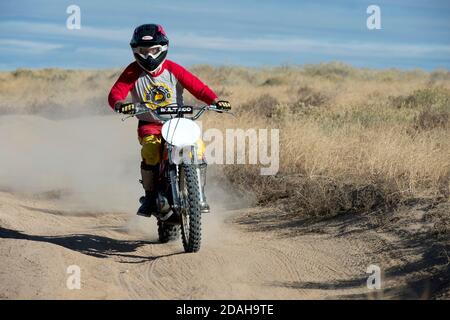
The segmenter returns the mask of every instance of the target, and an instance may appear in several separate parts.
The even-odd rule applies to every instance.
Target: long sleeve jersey
[[[208,104],[212,104],[218,96],[213,91],[194,75],[181,66],[170,60],[165,60],[160,69],[155,73],[149,74],[144,70],[135,62],[131,63],[123,72],[113,86],[109,94],[108,99],[109,105],[113,108],[117,101],[126,99],[127,95],[131,92],[132,102],[144,101],[148,101],[160,106],[165,106],[171,103],[183,104],[183,90],[186,89],[196,98]],[[155,123],[161,122],[153,116],[151,112],[137,116],[138,120]]]

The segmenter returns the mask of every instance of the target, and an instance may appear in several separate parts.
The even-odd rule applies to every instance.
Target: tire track
[[[204,221],[205,241],[199,253],[184,254],[181,241],[162,245],[148,239],[146,226],[143,233],[128,227],[130,216],[113,214],[56,215],[45,213],[45,208],[53,210],[55,205],[48,201],[23,201],[11,194],[0,193],[0,219],[3,228],[1,236],[8,239],[8,250],[0,250],[0,291],[8,293],[9,298],[51,297],[76,299],[81,298],[170,299],[285,299],[326,298],[340,295],[345,289],[328,287],[330,282],[360,277],[364,258],[370,248],[366,242],[313,234],[284,238],[275,232],[258,233],[235,226],[231,220],[221,223],[210,216]],[[83,290],[76,293],[68,291],[65,285],[64,265],[79,264],[83,270]],[[29,252],[39,252],[47,258],[25,254]],[[250,211],[242,210],[232,214],[249,214]],[[58,257],[58,266],[54,265],[52,257]],[[151,226],[156,221],[143,221]],[[43,290],[40,286],[43,282],[47,287]],[[54,273],[54,278],[47,276]],[[40,279],[45,274],[46,280]]]

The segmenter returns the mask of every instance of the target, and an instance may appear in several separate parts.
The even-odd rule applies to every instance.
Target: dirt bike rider
[[[215,93],[195,76],[181,66],[166,58],[168,52],[169,40],[162,26],[155,24],[145,24],[137,27],[134,31],[130,44],[135,60],[122,73],[111,89],[108,98],[109,105],[117,112],[128,114],[134,114],[134,106],[125,104],[126,96],[131,92],[132,102],[147,101],[159,106],[164,106],[174,102],[183,105],[183,89],[187,89],[194,97],[208,104],[213,104],[218,108],[229,109],[230,103],[219,99]],[[137,213],[138,215],[149,216],[156,211],[157,180],[161,158],[161,133],[162,123],[150,113],[138,115],[138,138],[141,145],[141,168],[142,184],[145,191],[145,197]],[[209,207],[204,194],[206,178],[206,163],[204,159],[204,144],[200,139],[197,143],[198,147],[198,158],[203,160],[200,165],[203,197],[204,201],[200,204],[202,212],[209,212]]]

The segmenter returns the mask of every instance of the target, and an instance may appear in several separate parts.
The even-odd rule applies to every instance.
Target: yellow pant
[[[139,141],[142,147],[141,150],[141,156],[143,161],[148,165],[156,165],[160,163],[162,158],[161,141],[161,136],[157,135],[147,135],[143,137],[139,137]],[[199,160],[204,158],[205,146],[203,141],[200,138],[197,142],[197,155]]]

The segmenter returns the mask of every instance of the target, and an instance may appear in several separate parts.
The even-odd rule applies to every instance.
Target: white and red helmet
[[[162,26],[155,24],[146,24],[139,26],[134,30],[130,45],[132,49],[134,57],[139,65],[148,72],[152,72],[160,66],[167,56],[169,41]]]

